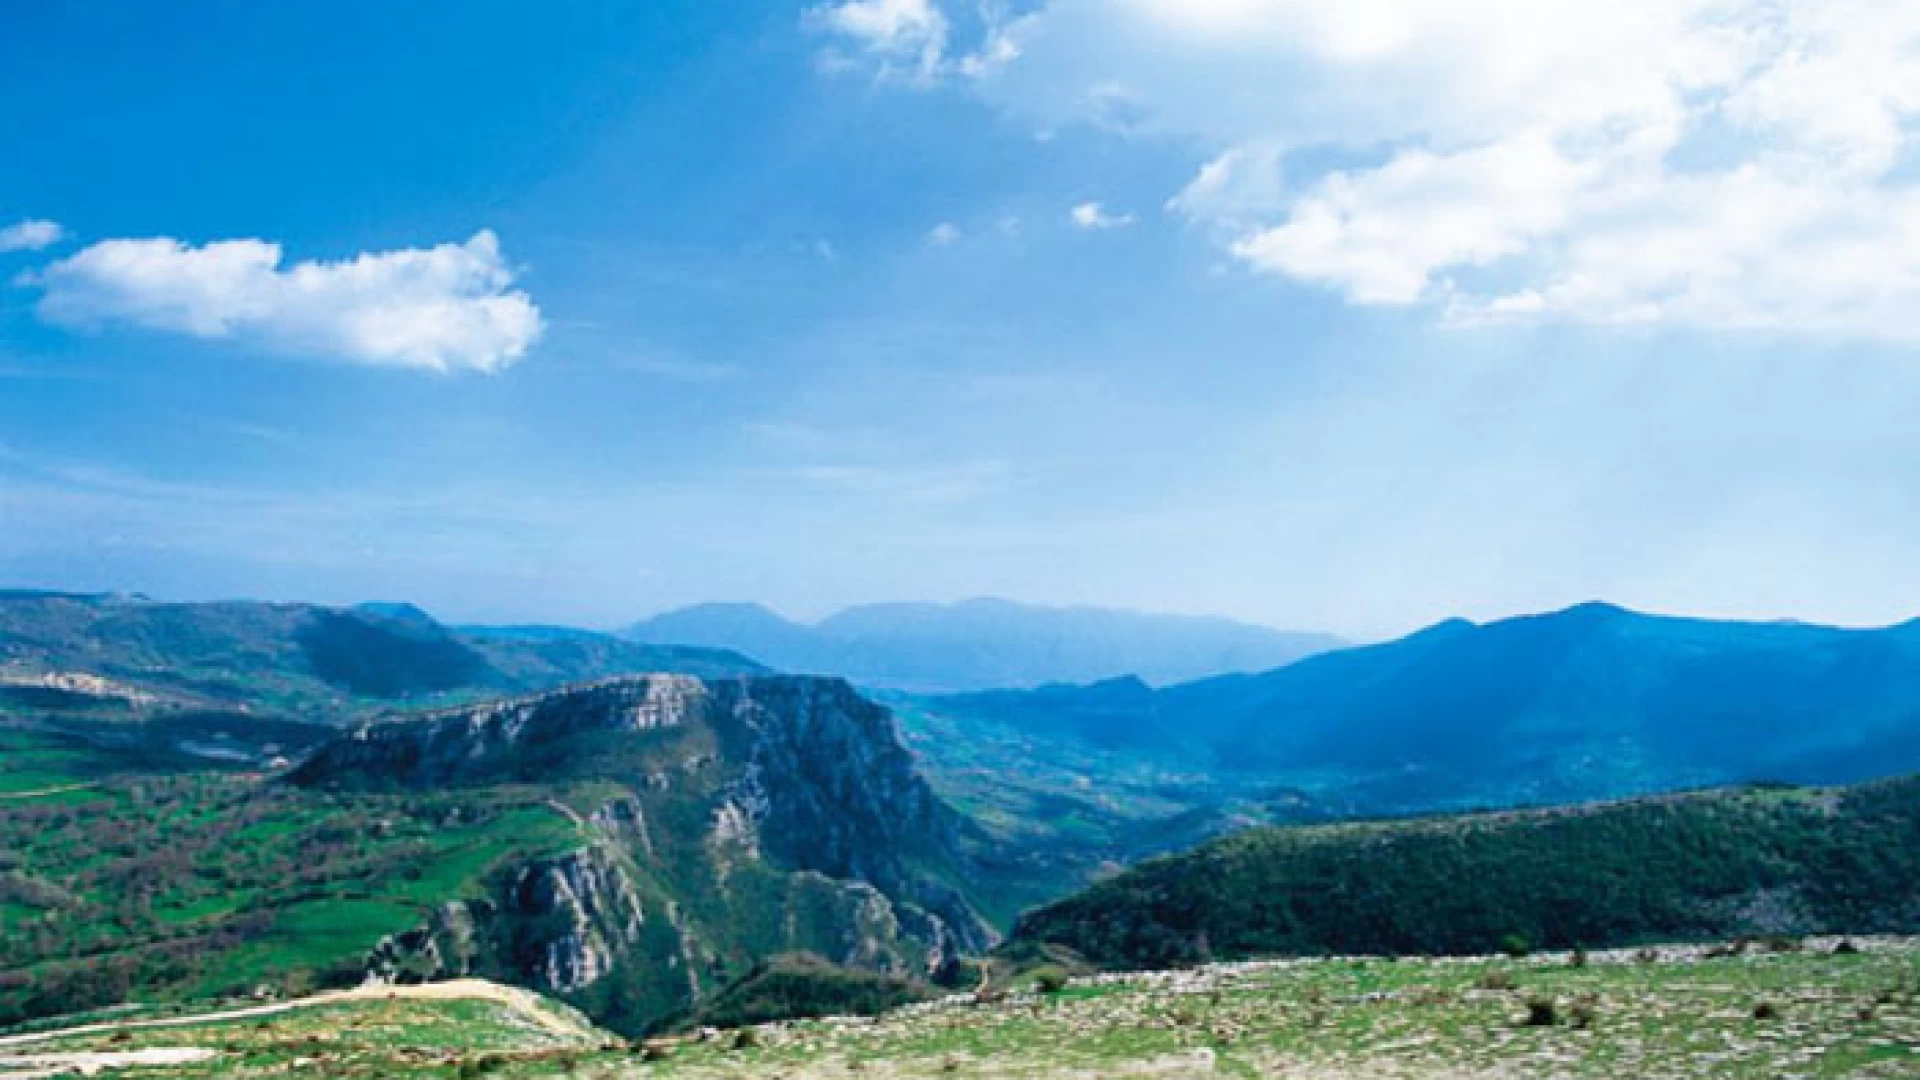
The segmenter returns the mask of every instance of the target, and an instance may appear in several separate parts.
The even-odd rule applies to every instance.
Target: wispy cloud
[[[284,266],[281,246],[253,238],[194,246],[169,238],[107,240],[96,243],[28,278],[45,291],[37,308],[44,320],[64,326],[89,328],[120,324],[205,338],[237,340],[279,353],[368,365],[448,371],[498,371],[522,358],[544,330],[540,312],[526,292],[511,289],[514,276],[493,233],[483,230],[464,243],[369,253],[341,262],[304,261]]]
[[[1132,224],[1135,220],[1132,214],[1110,212],[1099,202],[1092,201],[1075,205],[1069,212],[1070,220],[1078,227],[1084,230],[1105,230],[1125,227]]]
[[[39,251],[58,242],[65,236],[63,228],[57,222],[43,219],[28,219],[0,228],[0,253],[23,251]]]
[[[929,78],[939,70],[945,53],[949,24],[943,13],[929,0],[849,0],[811,10],[809,17],[816,24],[855,43],[861,49],[880,58],[886,72],[901,72],[916,78]]]

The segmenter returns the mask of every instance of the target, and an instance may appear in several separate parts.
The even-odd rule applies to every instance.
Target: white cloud
[[[26,219],[0,229],[0,253],[41,250],[61,240],[65,234],[63,228],[54,221],[42,219]]]
[[[1029,15],[1011,16],[1001,0],[982,0],[973,14],[978,31],[971,49],[956,51],[951,48],[955,24],[934,0],[848,0],[807,10],[807,22],[877,63],[881,77],[907,76],[912,83],[927,84],[948,76],[985,77],[1019,59],[1021,33],[1028,27]],[[835,72],[861,67],[856,57],[830,47],[819,56],[822,71]]]
[[[1084,230],[1103,230],[1124,227],[1133,223],[1134,219],[1131,214],[1114,214],[1107,211],[1100,202],[1087,202],[1075,206],[1070,210],[1069,215],[1074,224]]]
[[[123,324],[202,337],[240,340],[276,352],[371,365],[447,370],[497,371],[520,359],[543,331],[542,317],[526,292],[510,289],[513,277],[493,233],[483,230],[462,244],[367,253],[339,262],[306,261],[284,266],[280,245],[256,239],[220,241],[196,247],[170,238],[108,240],[96,243],[32,276],[45,291],[37,310],[49,322],[81,328]]]
[[[1920,342],[1920,6],[1906,0],[1818,4],[1787,0],[1629,0],[1587,5],[1511,0],[1050,0],[993,30],[995,64],[943,68],[1040,131],[1078,122],[1205,147],[1192,181],[1168,205],[1213,232],[1249,268],[1323,286],[1357,303],[1425,304],[1457,323],[1519,318],[1691,325]]]
[[[809,16],[824,28],[851,41],[864,50],[880,57],[889,70],[902,69],[921,77],[931,76],[942,67],[948,34],[948,21],[931,0],[849,0],[843,3],[813,9]]]
[[[947,221],[942,221],[929,230],[927,238],[928,242],[935,246],[947,246],[957,242],[963,237],[961,231],[954,223]]]

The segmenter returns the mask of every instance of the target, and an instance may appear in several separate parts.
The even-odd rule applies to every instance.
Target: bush
[[[1500,939],[1499,946],[1499,951],[1510,958],[1523,958],[1531,953],[1531,945],[1527,938],[1518,934],[1507,934]]]
[[[1035,985],[1039,992],[1050,995],[1059,993],[1067,986],[1069,977],[1066,971],[1058,966],[1049,965],[1035,970],[1032,974]]]
[[[1530,1027],[1554,1027],[1559,1021],[1559,1015],[1556,1003],[1552,999],[1536,998],[1527,1003],[1527,1015],[1523,1025]]]

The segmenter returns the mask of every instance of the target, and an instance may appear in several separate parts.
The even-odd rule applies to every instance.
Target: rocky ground
[[[1055,994],[1019,992],[982,1005],[967,997],[902,1009],[879,1018],[807,1021],[633,1045],[536,1021],[525,1004],[472,998],[372,997],[237,1021],[51,1038],[0,1052],[35,1055],[196,1049],[207,1055],[126,1063],[123,1076],[186,1078],[278,1076],[787,1078],[906,1077],[1279,1077],[1303,1080],[1472,1080],[1920,1077],[1920,939],[1778,942],[1742,948],[1682,947],[1512,959],[1327,959],[1212,966],[1183,972],[1103,976],[1073,982]]]

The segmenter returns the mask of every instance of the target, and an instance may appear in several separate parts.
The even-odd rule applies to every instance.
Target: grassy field
[[[960,1001],[904,1008],[874,1020],[811,1021],[718,1033],[684,1043],[617,1047],[589,1034],[563,1038],[507,1008],[473,1001],[368,1001],[230,1023],[36,1043],[33,1052],[126,1051],[150,1048],[211,1052],[204,1060],[125,1074],[178,1080],[272,1076],[713,1078],[1238,1076],[1331,1080],[1493,1080],[1497,1078],[1883,1078],[1920,1076],[1920,944],[1911,939],[1862,939],[1856,953],[1823,939],[1793,951],[1674,948],[1525,958],[1304,960],[1078,980],[1052,996],[1018,992],[984,1006]]]
[[[481,895],[487,872],[510,859],[568,849],[578,842],[579,828],[541,793],[508,791],[411,798],[310,793],[245,774],[209,772],[143,776],[114,772],[115,763],[55,745],[27,745],[30,734],[0,731],[7,739],[8,782],[0,790],[0,1025],[128,1000],[174,1000],[248,993],[262,983],[295,992],[341,978],[358,979],[362,957],[383,936],[419,925],[429,909],[450,899]]]

